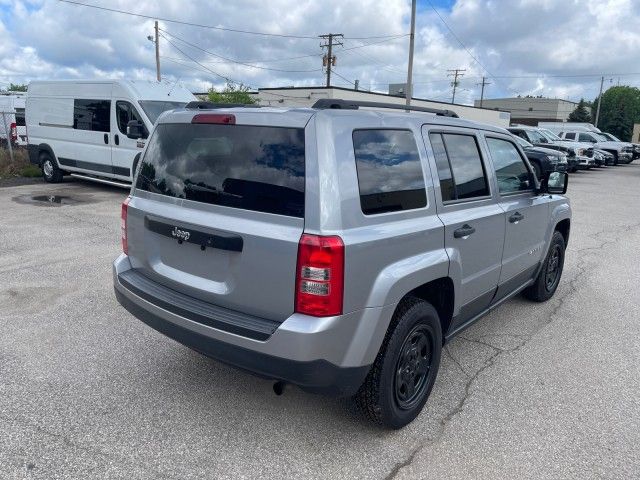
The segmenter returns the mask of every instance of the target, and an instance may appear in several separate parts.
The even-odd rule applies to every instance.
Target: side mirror
[[[139,139],[145,137],[145,128],[141,121],[135,120],[130,120],[127,125],[127,137],[133,139]]]
[[[566,193],[568,185],[568,180],[569,178],[567,172],[551,172],[546,175],[542,187],[542,192],[552,194],[558,194],[562,195]]]

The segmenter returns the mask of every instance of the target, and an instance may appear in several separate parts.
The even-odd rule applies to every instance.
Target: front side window
[[[361,209],[367,215],[426,207],[426,190],[421,162],[413,132],[406,130],[392,130],[372,129],[370,130],[355,130],[352,134],[360,195]]]
[[[74,113],[73,128],[79,130],[85,130],[103,132],[110,132],[110,116],[111,100],[80,99],[74,100]]]
[[[132,104],[126,101],[116,101],[116,118],[119,131],[126,136],[128,121],[135,120],[139,122],[143,125],[145,125],[141,117]],[[147,138],[148,134],[145,127],[143,138]]]
[[[526,166],[515,145],[509,141],[493,138],[487,138],[487,142],[492,159],[498,182],[498,189],[501,194],[505,194],[514,193],[531,190],[529,169]]]
[[[595,142],[596,140],[592,135],[585,133],[580,133],[578,139],[579,141],[584,142]]]

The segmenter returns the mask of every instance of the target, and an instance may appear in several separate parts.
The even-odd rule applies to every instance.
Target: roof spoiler
[[[205,110],[213,109],[234,108],[260,108],[259,105],[252,104],[230,103],[216,103],[205,101],[190,101],[185,107],[186,109]]]
[[[356,110],[361,107],[374,108],[392,109],[410,111],[415,111],[429,113],[442,116],[458,118],[458,115],[454,112],[450,110],[415,106],[409,106],[398,104],[378,102],[362,101],[355,101],[339,99],[325,99],[327,98],[317,100],[312,107],[316,109],[335,109]]]

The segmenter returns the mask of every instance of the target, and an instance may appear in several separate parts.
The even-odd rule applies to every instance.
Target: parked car
[[[612,134],[604,132],[601,132],[601,135],[611,141],[625,143],[629,143],[633,148],[633,159],[635,159],[640,158],[640,143],[624,142],[623,142]]]
[[[20,146],[27,146],[27,137],[25,119],[25,92],[0,92],[0,141],[5,142],[9,139],[13,145]]]
[[[486,313],[521,291],[536,302],[551,299],[560,280],[571,221],[571,207],[565,193],[568,174],[553,171],[539,184],[521,148],[506,130],[457,118],[453,112],[415,107],[407,114],[404,106],[324,99],[308,109],[282,108],[179,109],[160,117],[145,149],[129,198],[122,205],[122,253],[112,265],[116,298],[128,311],[154,329],[206,355],[279,382],[291,383],[310,391],[354,396],[363,411],[372,421],[396,429],[415,419],[427,400],[437,374],[443,345]]]
[[[187,89],[172,83],[124,80],[88,81],[39,81],[29,83],[26,105],[26,118],[29,136],[28,150],[31,162],[41,167],[45,181],[54,183],[62,181],[65,174],[99,182],[126,186],[132,179],[136,161],[155,122],[164,111],[183,106],[196,99]],[[138,140],[127,137],[127,130],[131,123],[143,132]]]
[[[533,168],[537,178],[541,180],[551,172],[558,171],[565,172],[569,170],[567,156],[557,150],[536,147],[522,138],[514,135],[514,137],[523,149],[527,157]]]
[[[594,159],[598,166],[611,166],[615,165],[615,160],[614,156],[610,153],[604,150],[594,149]]]
[[[513,126],[508,129],[511,133],[526,140],[535,146],[557,150],[566,154],[569,164],[569,171],[574,172],[579,169],[588,169],[596,165],[593,155],[593,146],[590,144],[578,144],[574,142],[567,142],[557,137],[550,131],[546,132],[539,128],[521,125]]]
[[[614,156],[614,163],[630,163],[633,158],[633,146],[624,142],[620,142],[610,141],[605,137],[595,132],[570,130],[566,130],[559,133],[559,137],[565,140],[575,140],[579,142],[588,142],[593,144],[595,148],[609,152]]]

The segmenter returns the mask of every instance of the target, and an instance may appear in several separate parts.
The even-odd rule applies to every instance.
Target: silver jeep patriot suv
[[[551,298],[560,282],[572,211],[566,197],[567,174],[552,171],[539,183],[520,146],[506,130],[459,119],[450,111],[365,102],[322,100],[311,108],[225,108],[200,102],[161,115],[139,162],[131,193],[122,206],[122,253],[112,266],[116,298],[132,314],[156,330],[208,356],[268,378],[298,386],[306,390],[354,397],[367,418],[390,428],[400,428],[418,416],[434,384],[444,343],[482,316],[520,291],[536,302]],[[134,138],[140,133],[131,127],[129,135]]]

